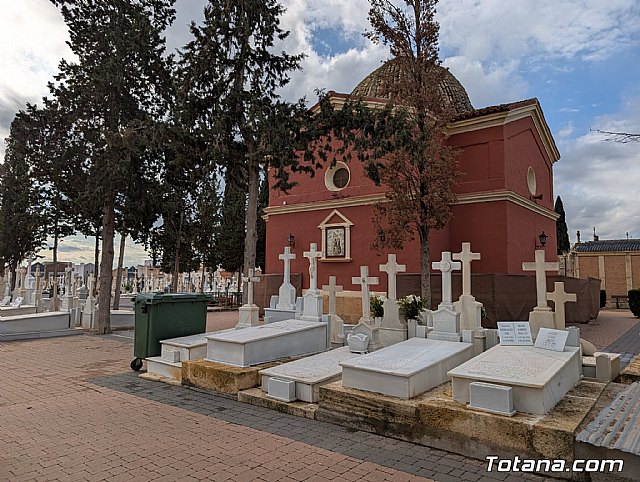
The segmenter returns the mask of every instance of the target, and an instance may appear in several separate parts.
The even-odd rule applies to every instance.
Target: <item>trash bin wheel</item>
[[[143,360],[140,358],[136,358],[131,362],[130,366],[133,371],[138,371],[142,368],[143,364]]]

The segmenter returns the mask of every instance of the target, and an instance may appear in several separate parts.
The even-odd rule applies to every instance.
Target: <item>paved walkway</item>
[[[132,331],[100,337],[85,336],[6,343],[0,344],[0,481],[43,480],[107,480],[111,481],[180,480],[288,481],[365,480],[406,480],[468,481],[522,480],[526,477],[486,472],[486,463],[445,452],[324,423],[295,417],[237,402],[234,398],[208,392],[141,380],[128,368],[132,357]],[[626,320],[632,325],[613,343],[630,352],[640,352],[637,320]],[[236,313],[209,314],[208,329],[224,328],[233,323]],[[615,320],[601,328],[611,330]],[[543,480],[530,475],[527,480]]]

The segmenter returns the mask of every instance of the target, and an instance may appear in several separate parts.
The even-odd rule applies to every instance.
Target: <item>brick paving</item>
[[[88,336],[0,343],[0,481],[49,480],[141,480],[325,481],[330,480],[435,480],[439,481],[544,480],[540,477],[489,473],[484,462],[400,441],[311,420],[295,417],[237,402],[234,398],[208,392],[141,380],[128,368],[132,357],[132,331],[102,337]],[[640,352],[639,327],[634,320],[632,326],[607,348],[633,354]],[[237,313],[209,313],[207,326],[208,330],[231,327]],[[611,325],[601,323],[601,330],[611,330]]]

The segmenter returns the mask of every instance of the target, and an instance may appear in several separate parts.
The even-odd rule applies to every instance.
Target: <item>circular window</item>
[[[327,188],[331,191],[338,191],[344,189],[349,184],[350,178],[350,172],[346,164],[338,162],[326,171],[325,176],[325,184]]]
[[[534,171],[531,165],[528,169],[527,176],[527,183],[528,189],[531,195],[534,196],[536,195],[537,187],[536,176]]]

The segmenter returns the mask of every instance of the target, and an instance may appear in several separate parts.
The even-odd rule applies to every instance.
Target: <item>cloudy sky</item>
[[[595,226],[601,239],[640,237],[640,143],[620,144],[606,141],[591,129],[640,133],[640,2],[635,0],[519,0],[512,2],[501,0],[440,0],[438,8],[441,54],[444,63],[466,88],[475,108],[534,97],[539,99],[562,156],[555,168],[555,193],[563,198],[572,242],[578,229],[587,239]],[[304,96],[312,103],[316,87],[348,93],[389,55],[383,48],[372,44],[361,35],[367,27],[368,0],[282,0],[287,10],[282,19],[283,26],[292,32],[286,46],[291,53],[304,52],[307,56],[303,64],[304,70],[295,74],[282,95],[291,100]],[[71,58],[66,42],[68,35],[60,14],[47,0],[0,0],[0,138],[6,137],[13,115],[28,101],[35,102],[46,93],[46,83],[56,71],[59,58]],[[188,23],[200,21],[205,0],[177,0],[177,20],[167,33],[168,47],[173,50],[189,41]],[[92,239],[71,238],[63,242],[61,258],[76,261],[92,261]],[[140,262],[146,257],[141,247],[128,249],[126,264]]]

